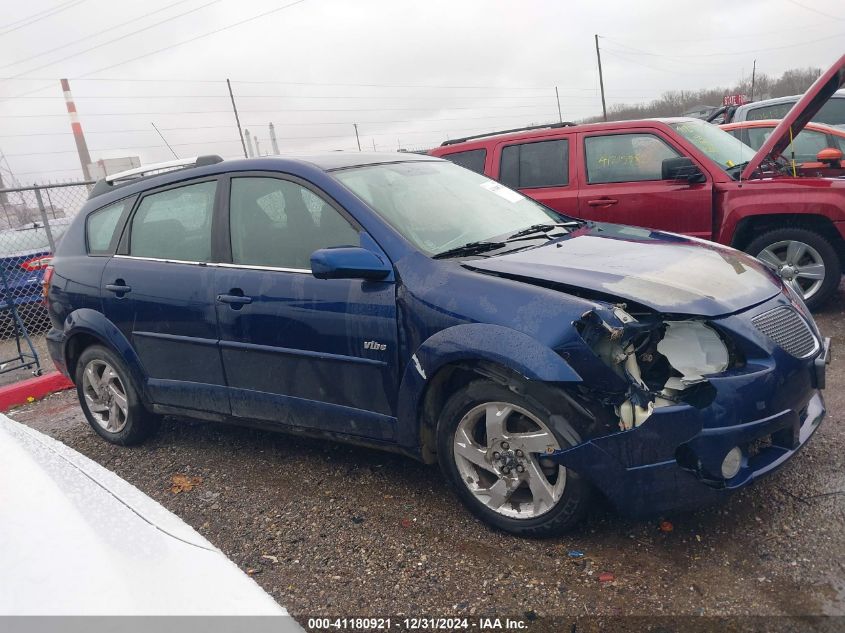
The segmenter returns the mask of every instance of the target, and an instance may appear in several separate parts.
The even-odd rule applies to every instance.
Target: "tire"
[[[557,535],[575,526],[583,517],[590,499],[590,485],[575,472],[542,460],[543,446],[551,444],[555,448],[567,448],[581,443],[580,436],[568,421],[574,419],[566,403],[555,397],[556,416],[536,399],[516,393],[504,386],[487,380],[477,380],[451,395],[440,414],[437,430],[437,453],[441,470],[467,508],[483,521],[499,529],[519,536],[546,537]],[[513,408],[499,428],[495,419],[489,427],[486,412],[488,407],[499,415],[507,412],[500,404]],[[498,438],[491,445],[487,428],[503,433],[505,444]],[[534,433],[532,441],[519,433]],[[541,475],[549,487],[541,486]],[[484,412],[478,420],[479,408]],[[508,499],[499,505],[503,497]]]
[[[842,271],[840,259],[836,249],[829,239],[813,230],[800,228],[781,228],[766,232],[750,242],[744,250],[775,270],[790,285],[803,296],[808,308],[812,310],[820,308],[836,291],[840,283]],[[819,280],[805,277],[801,274],[802,269],[807,274],[819,274],[818,263],[823,266],[823,279]],[[801,254],[794,262],[789,256],[791,245],[797,245],[792,254]]]
[[[92,345],[83,351],[76,366],[75,379],[79,402],[87,420],[95,432],[110,443],[127,446],[139,444],[157,431],[160,424],[160,417],[147,411],[143,405],[122,360],[108,348],[100,345]]]

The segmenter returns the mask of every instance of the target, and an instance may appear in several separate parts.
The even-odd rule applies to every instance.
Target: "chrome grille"
[[[756,316],[752,320],[757,329],[774,341],[778,346],[791,355],[798,358],[802,358],[812,355],[819,347],[818,341],[807,322],[793,308],[782,306]]]

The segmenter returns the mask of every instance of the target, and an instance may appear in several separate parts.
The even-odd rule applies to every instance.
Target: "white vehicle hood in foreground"
[[[222,553],[179,518],[116,475],[63,444],[0,414],[0,615],[287,615],[286,611]],[[299,630],[291,619],[286,624]]]

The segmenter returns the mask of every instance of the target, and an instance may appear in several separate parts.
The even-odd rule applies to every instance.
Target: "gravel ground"
[[[842,416],[845,392],[845,302],[841,297],[817,316],[822,331],[833,339],[833,362],[828,371],[828,418],[802,453],[775,474],[734,496],[726,505],[662,518],[672,523],[672,531],[661,531],[658,520],[632,522],[599,504],[582,527],[564,537],[542,541],[519,539],[491,530],[464,511],[442,481],[438,471],[405,458],[366,449],[230,426],[167,418],[160,434],[139,448],[121,448],[105,443],[89,429],[70,391],[14,411],[12,417],[48,433],[117,473],[191,524],[249,573],[300,621],[318,615],[419,615],[456,616],[509,615],[518,617],[647,615],[774,616],[845,615],[845,427]],[[171,478],[178,473],[201,477],[201,483],[188,492],[171,493]],[[613,573],[613,581],[600,582],[602,572]],[[570,550],[583,551],[583,558],[570,557]]]

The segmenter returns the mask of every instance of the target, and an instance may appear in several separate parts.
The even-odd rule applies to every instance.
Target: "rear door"
[[[578,216],[578,201],[574,167],[570,158],[570,138],[574,139],[575,134],[556,138],[543,138],[503,143],[496,146],[493,158],[493,177],[510,187],[565,215]]]
[[[117,254],[106,263],[102,278],[103,311],[131,343],[139,357],[148,382],[147,387],[152,400],[157,404],[228,414],[229,408],[218,345],[213,283],[214,269],[207,265],[211,258],[212,229],[217,183],[216,178],[207,178],[171,186],[145,193],[139,198],[122,238]]]
[[[578,193],[578,216],[584,218],[599,221],[640,226],[685,234],[708,239],[712,238],[712,181],[704,169],[705,182],[692,184],[674,181],[662,180],[662,160],[669,158],[677,158],[684,154],[656,129],[627,129],[622,131],[579,134],[581,186]]]
[[[357,246],[367,239],[351,218],[340,207],[307,181],[274,173],[254,173],[227,178],[228,227],[223,228],[229,250],[227,261],[218,265],[214,282],[221,348],[233,415],[392,441],[398,358],[395,285],[392,281],[368,281],[348,279],[317,279],[311,274],[310,257],[314,250],[335,246]],[[368,247],[379,250],[372,241]]]

